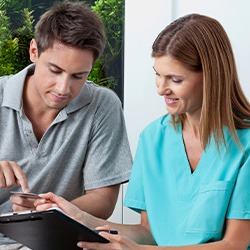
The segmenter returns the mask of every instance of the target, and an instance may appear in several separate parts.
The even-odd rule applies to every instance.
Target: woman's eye
[[[178,78],[172,78],[172,80],[171,78],[172,82],[177,83],[181,83],[182,81],[182,79]]]

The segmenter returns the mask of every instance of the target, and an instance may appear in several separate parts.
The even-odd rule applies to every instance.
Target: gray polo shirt
[[[0,77],[0,161],[4,160],[17,162],[26,174],[30,190],[35,193],[42,193],[51,191],[69,200],[71,200],[82,195],[87,190],[103,187],[125,182],[129,179],[132,162],[132,158],[129,146],[125,125],[122,107],[119,99],[114,92],[106,88],[98,86],[90,82],[86,82],[78,96],[67,106],[61,110],[51,125],[47,130],[40,141],[38,142],[33,132],[32,125],[24,113],[22,107],[22,96],[24,81],[26,76],[34,73],[34,65],[31,65],[14,76]],[[19,186],[8,189],[4,188],[0,189],[0,213],[3,212],[11,211],[11,204],[9,200],[10,194],[10,190],[20,190]]]

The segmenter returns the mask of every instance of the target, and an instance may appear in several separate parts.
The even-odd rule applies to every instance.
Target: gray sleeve
[[[132,165],[132,158],[127,135],[122,107],[119,99],[112,91],[105,91],[102,95],[95,97],[98,107],[95,114],[95,120],[88,146],[84,167],[84,184],[85,190],[108,186],[128,181]]]

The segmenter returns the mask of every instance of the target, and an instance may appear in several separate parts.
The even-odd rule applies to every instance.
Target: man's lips
[[[54,101],[59,102],[63,102],[69,99],[69,96],[67,95],[62,95],[52,92],[51,91],[51,95]]]

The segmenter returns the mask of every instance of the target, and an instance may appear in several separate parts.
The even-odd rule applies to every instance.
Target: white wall
[[[244,0],[239,1],[219,0],[156,0],[152,1],[144,0],[126,0],[125,11],[125,77],[124,110],[128,133],[132,151],[134,156],[140,131],[151,121],[161,115],[165,112],[165,107],[162,98],[158,97],[154,81],[154,73],[152,69],[153,62],[151,58],[151,46],[154,40],[160,31],[174,19],[185,14],[194,12],[209,15],[219,20],[226,30],[231,40],[235,54],[239,75],[243,89],[250,100],[249,76],[250,68],[249,64],[250,52],[250,34],[249,30],[250,18],[250,0]],[[122,211],[122,199],[120,199],[115,213],[110,220],[127,223],[135,223],[139,221],[139,216],[125,207]],[[126,186],[120,195],[125,195]]]
[[[155,76],[152,68],[153,64],[151,57],[151,47],[154,40],[157,35],[171,20],[171,1],[161,0],[147,1],[149,0],[125,0],[125,58],[124,73],[125,77],[124,82],[124,109],[127,128],[131,149],[134,156],[140,131],[151,121],[164,114],[165,110],[162,100],[157,94],[157,92],[154,81]],[[122,190],[114,213],[110,219],[111,221],[129,223],[133,223],[138,222],[139,218],[137,214],[122,206],[122,197],[126,191],[126,185],[124,185]]]
[[[218,20],[223,26],[228,34],[232,44],[235,55],[239,76],[243,89],[247,96],[250,101],[250,87],[249,89],[250,80],[248,72],[250,71],[249,61],[250,55],[250,26],[249,28],[250,20],[250,0],[242,0],[238,1],[232,0],[202,0],[204,1],[196,0],[172,0],[175,4],[174,18],[190,13],[194,12],[211,16]]]
[[[153,70],[153,61],[151,57],[151,48],[154,40],[161,30],[171,21],[172,5],[171,1],[163,0],[146,1],[144,0],[126,0],[125,11],[125,63],[124,104],[124,111],[131,148],[133,155],[135,154],[140,131],[151,121],[164,114],[166,111],[164,104],[163,99],[158,96],[155,84],[155,74]],[[123,223],[134,223],[139,221],[139,216],[135,213],[124,207],[123,214]],[[124,189],[124,195],[126,191],[126,186]]]

